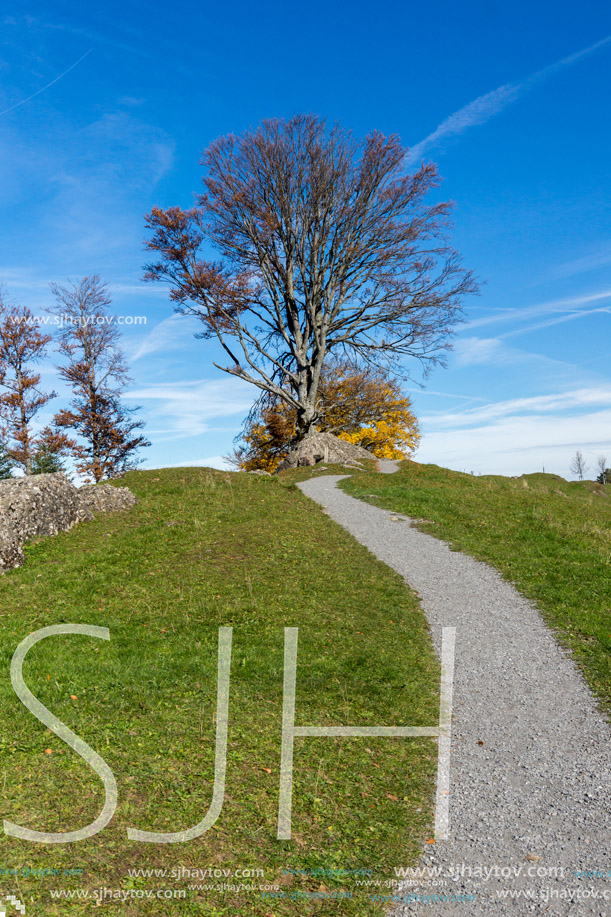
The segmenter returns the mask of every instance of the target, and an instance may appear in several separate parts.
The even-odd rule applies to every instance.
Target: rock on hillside
[[[138,501],[128,488],[116,488],[109,485],[87,486],[80,489],[75,488],[62,473],[36,475],[0,481],[0,572],[21,565],[24,559],[23,545],[28,539],[38,536],[53,535],[71,528],[75,523],[92,519],[96,512],[122,510],[134,505]]]
[[[99,484],[97,485],[86,485],[77,490],[80,509],[83,514],[88,511],[92,514],[99,512],[114,512],[129,509],[137,503],[137,499],[127,487],[115,487],[109,484]]]
[[[321,461],[358,467],[364,460],[371,460],[375,457],[364,448],[342,440],[330,433],[316,432],[307,436],[294,447],[276,470],[280,471],[297,467],[314,465]]]

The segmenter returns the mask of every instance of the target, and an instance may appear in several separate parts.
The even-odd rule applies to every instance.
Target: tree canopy
[[[146,245],[155,258],[146,268],[145,279],[168,281],[178,311],[196,316],[201,323],[201,338],[216,338],[227,360],[214,365],[286,403],[297,415],[297,436],[307,435],[317,423],[318,390],[323,364],[328,355],[404,372],[404,358],[416,358],[426,370],[442,361],[452,329],[460,316],[463,296],[476,291],[476,282],[448,241],[451,204],[427,200],[439,183],[436,167],[428,163],[409,173],[406,149],[395,135],[387,137],[376,131],[360,141],[338,125],[328,128],[324,120],[313,115],[299,115],[289,120],[266,120],[256,129],[216,140],[203,155],[204,189],[191,209],[154,207],[146,219],[151,234]]]

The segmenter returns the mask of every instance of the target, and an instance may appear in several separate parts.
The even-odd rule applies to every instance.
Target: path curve
[[[414,914],[443,915],[528,914],[611,917],[611,731],[569,655],[559,647],[534,605],[523,597],[492,568],[415,529],[408,518],[359,501],[335,487],[344,476],[323,476],[299,483],[301,491],[326,508],[329,515],[386,564],[398,572],[420,596],[439,653],[442,626],[456,626],[456,644],[449,838],[423,853],[423,865],[440,868],[445,885],[422,884],[399,890],[392,916]],[[414,895],[460,895],[473,894],[476,900],[414,901]],[[521,892],[521,899],[501,898],[496,893]],[[604,876],[583,877],[583,871],[600,871]]]
[[[399,463],[397,460],[381,459],[377,461],[377,470],[382,473],[391,474],[397,472],[399,469]]]

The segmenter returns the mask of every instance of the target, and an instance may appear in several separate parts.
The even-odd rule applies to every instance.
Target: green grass
[[[380,912],[354,879],[308,876],[317,870],[372,870],[372,880],[393,876],[392,866],[414,863],[431,829],[436,746],[432,739],[296,739],[292,841],[276,840],[283,681],[283,627],[299,626],[296,723],[300,725],[429,725],[437,720],[439,670],[423,613],[401,579],[376,560],[295,488],[291,474],[281,479],[195,469],[129,473],[123,480],[137,495],[141,503],[128,513],[104,516],[27,547],[25,566],[0,578],[0,794],[2,818],[42,831],[71,831],[94,820],[104,803],[101,781],[85,763],[26,710],[11,689],[9,670],[13,650],[32,630],[63,622],[108,626],[111,642],[80,636],[51,637],[31,650],[24,667],[25,682],[39,699],[104,758],[118,779],[119,803],[113,822],[97,836],[71,845],[40,845],[0,835],[0,892],[20,894],[29,915],[91,914],[95,902],[52,900],[50,889],[185,889],[202,879],[130,876],[127,870],[195,868],[264,869],[264,883],[278,883],[285,896],[266,901],[259,892],[187,890],[186,900],[153,902],[105,900],[101,913],[171,915],[370,915]],[[137,844],[127,839],[126,830],[177,831],[199,823],[210,805],[213,775],[218,626],[234,626],[226,796],[221,814],[211,831],[184,845]],[[9,876],[5,870],[84,869],[82,877]],[[327,894],[343,890],[353,896],[338,901]],[[290,868],[306,874],[289,878],[281,872]],[[322,895],[297,900],[296,893]]]
[[[429,522],[420,523],[423,530],[452,544],[455,548],[492,564],[526,596],[535,601],[563,644],[569,648],[606,713],[611,713],[611,490],[591,482],[569,482],[550,474],[530,474],[518,479],[496,476],[475,477],[434,466],[403,462],[397,475],[359,474],[341,485],[351,494],[385,508]]]

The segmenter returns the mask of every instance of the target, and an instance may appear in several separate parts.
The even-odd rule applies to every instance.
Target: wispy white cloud
[[[192,339],[194,332],[198,330],[196,320],[188,316],[179,315],[175,314],[157,324],[152,330],[140,343],[131,358],[133,362],[157,352],[171,350]]]
[[[251,385],[240,380],[227,376],[227,378],[215,380],[208,379],[167,383],[157,383],[137,388],[129,392],[129,401],[143,405],[159,422],[163,423],[165,436],[177,439],[198,436],[210,430],[210,422],[217,418],[222,418],[240,415],[240,419],[246,415],[256,397],[256,393]]]
[[[167,287],[150,283],[132,283],[112,280],[109,285],[110,289],[112,295],[148,297],[152,294],[168,296],[168,291]]]
[[[470,127],[484,123],[518,97],[520,93],[520,87],[507,84],[479,97],[448,117],[429,135],[410,149],[409,157],[413,160],[419,159],[426,151],[448,137],[461,134]]]
[[[16,224],[16,231],[9,236],[12,264],[21,259],[27,264],[34,250],[40,255],[36,280],[52,267],[63,277],[95,272],[110,275],[125,274],[127,264],[133,262],[142,244],[142,214],[149,204],[152,190],[173,166],[174,140],[165,131],[126,111],[112,111],[78,128],[58,116],[47,129],[37,126],[35,133],[16,126],[0,136],[0,159],[3,165],[3,180],[0,184],[0,205],[7,211],[23,209],[29,216]]]
[[[477,396],[467,395],[445,392],[422,388],[406,388],[405,391],[411,393],[417,393],[420,395],[445,398],[455,400],[469,401],[470,402],[484,401],[487,399]]]
[[[223,456],[217,455],[200,459],[190,460],[174,463],[152,464],[148,462],[143,463],[142,468],[152,470],[158,468],[202,467],[212,468],[216,470],[231,471],[237,470],[231,465],[227,461]]]
[[[459,338],[454,345],[453,350],[452,368],[456,370],[470,369],[474,367],[503,367],[504,371],[513,367],[519,371],[520,366],[528,372],[532,383],[537,379],[546,384],[560,384],[568,378],[573,382],[575,377],[575,365],[539,353],[515,347],[506,343],[501,337],[491,338],[467,337]]]
[[[589,317],[599,314],[611,314],[611,307],[605,308],[598,308],[573,312],[540,322],[535,323],[524,328],[519,328],[501,335],[502,338],[507,338],[514,337],[578,319]]]
[[[117,110],[108,112],[84,127],[76,138],[78,152],[73,161],[84,168],[98,180],[115,182],[129,180],[132,186],[148,188],[156,184],[173,166],[175,144],[173,139],[161,129],[145,122],[126,111]]]
[[[9,165],[14,164],[15,180],[21,199],[26,195],[25,185],[30,185],[29,199],[34,199],[40,188],[40,219],[34,226],[38,237],[30,241],[30,247],[42,248],[48,261],[63,265],[62,274],[106,272],[104,262],[110,265],[112,272],[125,270],[124,255],[141,245],[142,222],[140,217],[152,190],[173,166],[175,143],[166,132],[126,111],[111,111],[76,130],[61,122],[47,138],[31,138],[23,135],[16,138],[7,157]]]
[[[523,352],[506,346],[497,338],[461,337],[453,344],[453,365],[457,368],[463,368],[476,365],[484,365],[492,363],[513,363],[523,361],[525,356]]]
[[[430,462],[457,469],[479,473],[516,474],[544,470],[568,477],[571,457],[577,447],[582,449],[590,465],[594,465],[597,455],[611,453],[611,384],[590,387],[525,398],[516,398],[458,412],[428,415],[421,418],[423,440],[417,455],[418,462]]]
[[[496,89],[482,95],[449,116],[430,134],[410,149],[410,159],[417,160],[430,148],[451,137],[460,135],[471,127],[482,124],[544,80],[552,76],[560,70],[593,53],[611,42],[611,35],[602,40],[561,59],[532,74],[519,83],[502,85]]]
[[[21,106],[25,104],[46,91],[63,78],[74,69],[90,54],[93,49],[91,48],[65,70],[44,86],[33,93],[26,98],[19,101],[6,108],[2,111],[0,111],[0,117],[9,113]]]
[[[574,297],[550,300],[528,306],[504,309],[468,322],[461,327],[469,330],[483,327],[493,324],[522,322],[527,321],[547,315],[555,314],[559,316],[568,315],[587,314],[585,307],[595,303],[607,300],[611,301],[611,289],[607,289],[592,293]]]
[[[611,242],[605,242],[595,251],[575,259],[570,260],[549,270],[539,279],[547,280],[564,279],[578,275],[582,273],[593,271],[611,265]]]
[[[420,462],[437,464],[454,469],[486,474],[516,475],[544,470],[570,478],[570,461],[576,449],[582,449],[590,467],[594,467],[597,455],[611,455],[611,410],[562,415],[532,415],[525,417],[507,417],[469,429],[433,430],[422,423],[424,437],[416,458]]]
[[[438,428],[459,428],[470,427],[499,418],[520,415],[560,414],[577,408],[582,409],[598,406],[607,407],[611,402],[611,383],[548,394],[510,399],[462,410],[425,416],[422,423],[432,423]],[[608,434],[611,436],[611,425]]]

